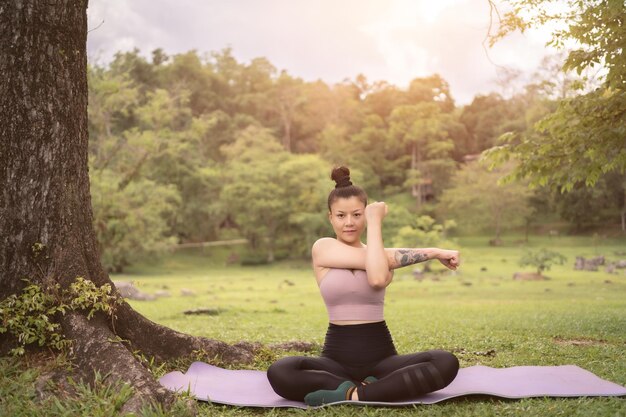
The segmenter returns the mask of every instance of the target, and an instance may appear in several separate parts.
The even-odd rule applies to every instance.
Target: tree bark
[[[283,126],[284,130],[283,139],[283,145],[286,151],[291,152],[291,129],[292,107],[290,103],[284,102],[279,102],[279,112]]]
[[[99,286],[112,283],[102,266],[94,228],[88,175],[87,78],[86,38],[87,34],[87,0],[62,0],[45,2],[33,0],[11,0],[0,5],[0,141],[0,285],[0,300],[20,292],[25,285],[23,277],[45,288],[57,283],[64,289],[79,276],[89,279]],[[167,407],[175,397],[162,387],[131,352],[136,348],[161,360],[188,354],[197,349],[202,349],[227,361],[249,362],[253,357],[254,346],[244,343],[236,346],[183,334],[149,321],[125,303],[118,308],[116,320],[110,320],[101,313],[88,321],[84,314],[72,312],[58,318],[66,337],[73,340],[71,357],[86,382],[93,383],[94,371],[109,375],[108,379],[129,382],[134,388],[134,393],[122,411],[138,411],[145,402],[159,402]],[[116,335],[128,341],[129,346],[115,341]]]
[[[622,221],[622,233],[626,233],[626,181],[625,179],[622,183],[622,194],[624,197],[622,200],[622,206],[620,209],[620,217]]]

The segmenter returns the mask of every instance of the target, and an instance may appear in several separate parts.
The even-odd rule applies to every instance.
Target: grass
[[[443,271],[436,281],[428,278],[422,281],[413,280],[410,267],[396,271],[394,281],[387,291],[385,316],[400,354],[436,348],[451,350],[458,356],[463,367],[479,364],[496,367],[523,365],[552,365],[575,364],[615,383],[626,385],[626,273],[615,274],[572,270],[575,256],[605,255],[609,260],[625,259],[626,240],[573,237],[531,237],[529,244],[521,244],[517,236],[509,236],[502,247],[486,247],[487,238],[459,238],[462,266],[457,273]],[[172,296],[154,301],[130,301],[133,307],[152,320],[181,331],[231,342],[245,340],[269,343],[293,340],[313,341],[321,346],[327,324],[326,312],[308,263],[292,261],[257,267],[225,266],[222,261],[224,252],[215,250],[211,252],[178,253],[149,264],[136,266],[125,274],[111,277],[115,280],[132,280],[142,291],[153,293],[166,287]],[[485,397],[469,397],[436,405],[399,408],[332,407],[311,412],[287,409],[270,410],[232,407],[199,403],[200,415],[264,415],[375,416],[390,415],[457,416],[544,415],[548,416],[591,415],[613,416],[626,415],[626,403],[623,398],[542,398],[508,400]],[[12,389],[0,389],[0,415],[38,415],[15,413],[16,404],[27,404],[45,415],[61,415],[54,403],[35,405],[31,386],[40,371],[5,358],[0,361],[0,388],[11,382]],[[511,274],[525,269],[516,266],[524,247],[556,249],[569,258],[565,265],[552,267],[546,274],[551,279],[544,281],[514,281]],[[78,413],[72,401],[94,406],[119,402],[114,393],[82,390],[82,400],[65,400],[75,415],[100,415],[96,412]],[[264,352],[250,368],[263,369],[280,355],[295,354]],[[188,316],[181,313],[187,309],[204,307],[217,308],[221,313],[214,316]],[[157,378],[172,369],[186,370],[189,361],[181,360],[153,369]],[[182,288],[193,289],[195,296],[181,296]]]

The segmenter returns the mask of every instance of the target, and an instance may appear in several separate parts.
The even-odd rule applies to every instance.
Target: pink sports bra
[[[383,321],[383,316],[385,289],[375,289],[368,283],[366,270],[355,270],[331,268],[322,279],[319,288],[327,309],[330,321],[352,320],[375,321]]]

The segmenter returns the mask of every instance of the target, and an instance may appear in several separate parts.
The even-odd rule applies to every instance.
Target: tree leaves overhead
[[[515,141],[498,146],[485,154],[492,167],[510,158],[518,159],[519,165],[505,180],[528,178],[532,185],[548,185],[563,192],[572,190],[577,183],[581,182],[588,186],[593,186],[601,176],[614,171],[626,174],[626,55],[622,52],[626,42],[626,6],[622,0],[571,0],[564,2],[525,0],[510,0],[514,10],[506,13],[498,32],[491,39],[492,43],[516,30],[522,31],[547,24],[553,25],[551,45],[562,47],[574,42],[563,65],[563,70],[575,70],[580,74],[587,68],[599,68],[602,85],[593,91],[564,99],[560,102],[556,110],[536,123],[532,131],[517,137]]]

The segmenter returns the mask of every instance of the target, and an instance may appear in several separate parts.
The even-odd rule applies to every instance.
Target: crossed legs
[[[276,393],[284,398],[297,401],[303,401],[305,395],[316,390],[325,389],[333,390],[346,380],[355,382],[344,367],[336,361],[326,357],[315,357],[293,356],[280,359],[274,363],[268,368],[267,375],[269,382]]]
[[[276,393],[287,399],[302,401],[307,393],[319,390],[333,390],[346,381],[350,381],[357,385],[357,396],[362,401],[398,401],[413,398],[426,393],[438,390],[448,385],[456,377],[459,367],[458,359],[451,353],[441,350],[429,350],[429,351],[404,355],[394,355],[387,357],[365,369],[361,369],[361,374],[375,376],[377,380],[361,386],[361,377],[355,378],[354,372],[328,357],[309,357],[299,356],[282,358],[270,366],[267,373],[270,384]]]
[[[358,398],[362,401],[399,401],[414,398],[420,395],[435,391],[443,388],[451,383],[458,373],[459,365],[458,359],[451,353],[441,350],[429,350],[429,351],[404,355],[393,355],[382,360],[372,368],[371,374],[379,380],[357,388]]]

